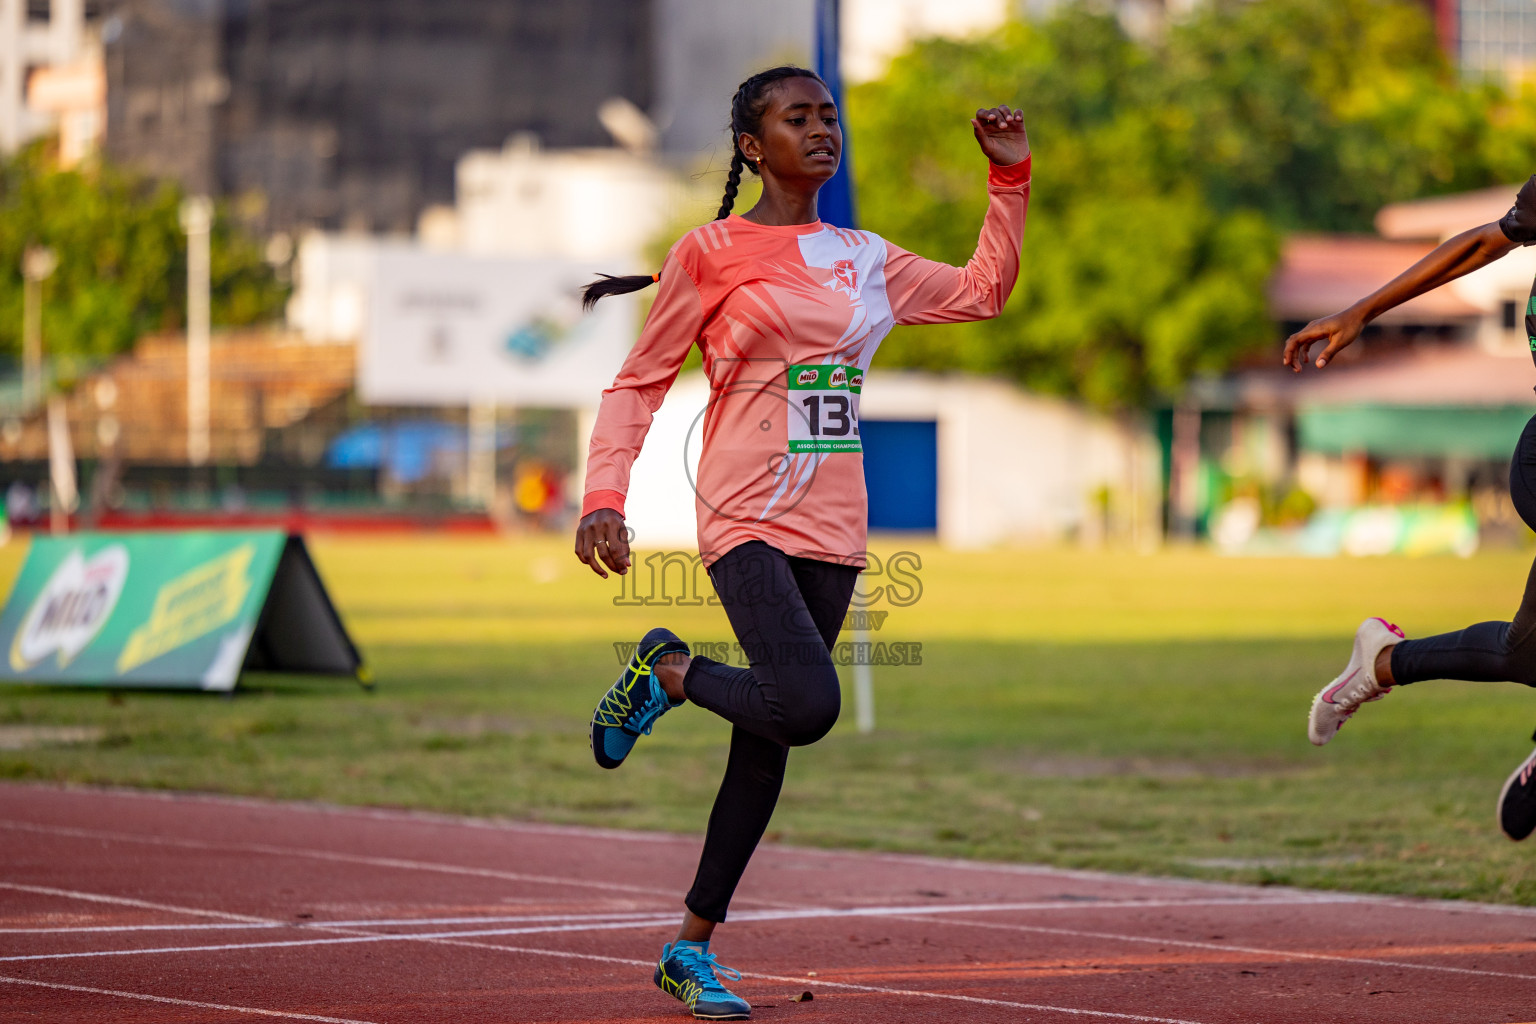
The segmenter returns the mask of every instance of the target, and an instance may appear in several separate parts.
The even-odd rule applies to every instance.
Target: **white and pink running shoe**
[[[1405,639],[1403,632],[1396,626],[1380,618],[1369,618],[1357,629],[1351,658],[1343,672],[1317,694],[1313,702],[1309,718],[1308,737],[1311,743],[1320,746],[1329,742],[1343,725],[1364,703],[1381,699],[1392,687],[1380,685],[1375,677],[1375,663],[1380,650]]]
[[[1501,831],[1512,840],[1522,841],[1536,831],[1536,752],[1533,752],[1507,779],[1500,793],[1497,806],[1497,817]]]

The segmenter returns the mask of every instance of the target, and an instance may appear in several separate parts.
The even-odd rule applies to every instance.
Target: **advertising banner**
[[[360,659],[324,589],[300,537],[268,530],[111,533],[91,533],[35,538],[0,618],[0,682],[230,691],[244,668],[364,677]]]
[[[553,259],[515,259],[386,247],[377,252],[370,288],[371,304],[359,354],[358,395],[366,403],[422,405],[492,403],[552,407],[594,407],[603,390],[611,385],[637,332],[634,299],[608,299],[589,312],[581,310],[580,288],[610,266]]]

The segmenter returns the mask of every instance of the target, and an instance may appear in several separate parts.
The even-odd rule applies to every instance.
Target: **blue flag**
[[[815,69],[826,83],[838,108],[843,134],[843,146],[838,171],[821,189],[818,196],[818,210],[821,221],[838,227],[855,228],[856,224],[851,172],[851,153],[840,69],[840,0],[816,0],[816,40]]]

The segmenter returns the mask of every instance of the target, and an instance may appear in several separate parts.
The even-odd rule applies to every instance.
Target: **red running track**
[[[698,851],[699,839],[227,799],[27,786],[0,786],[0,1021],[231,1022],[256,1020],[358,1022],[680,1021],[682,1006],[651,986],[651,961],[673,932]],[[745,976],[734,988],[753,1002],[755,1021],[896,1022],[1167,1022],[1173,1024],[1536,1022],[1536,910],[1127,877],[1020,866],[768,846],[759,851],[715,949]]]

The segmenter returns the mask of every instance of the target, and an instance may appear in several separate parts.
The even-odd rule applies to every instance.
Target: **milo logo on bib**
[[[787,450],[791,453],[857,453],[862,451],[858,426],[858,399],[862,385],[862,371],[857,368],[837,365],[797,365],[789,368],[787,375],[789,404]]]

